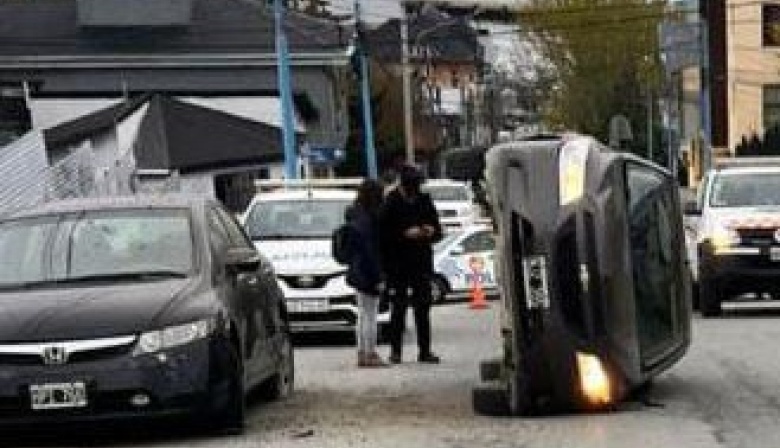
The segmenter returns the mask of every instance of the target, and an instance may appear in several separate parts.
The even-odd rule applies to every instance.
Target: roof
[[[134,209],[143,208],[198,208],[212,200],[199,196],[194,196],[175,194],[161,194],[159,195],[141,195],[114,197],[103,197],[70,199],[48,202],[36,207],[22,211],[11,216],[12,219],[67,213],[73,213],[85,211]]]
[[[111,128],[145,104],[150,104],[142,119],[133,149],[137,168],[144,169],[174,169],[184,173],[248,165],[266,164],[281,161],[283,157],[281,146],[281,130],[273,126],[171,98],[160,94],[143,96],[119,105],[110,107],[57,126],[44,132],[48,151],[55,151],[102,133]]]
[[[409,29],[410,51],[414,51],[414,43],[418,40],[420,45],[424,45],[433,53],[426,57],[436,61],[474,63],[479,59],[482,50],[477,38],[477,33],[469,24],[465,18],[454,18],[432,8],[411,19]],[[400,19],[394,18],[389,20],[375,30],[367,32],[367,38],[371,55],[379,60],[400,63],[401,57]],[[411,58],[415,58],[414,53]]]
[[[79,26],[77,0],[0,0],[0,56],[69,56],[133,54],[177,54],[210,53],[219,54],[266,53],[273,54],[275,50],[274,16],[271,8],[260,1],[244,0],[193,0],[192,19],[188,26],[157,28],[126,27],[122,28],[89,28]],[[292,53],[326,53],[346,48],[350,36],[333,22],[308,16],[295,12],[288,12],[286,20],[289,45]]]

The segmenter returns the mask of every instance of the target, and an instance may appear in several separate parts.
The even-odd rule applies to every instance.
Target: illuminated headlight
[[[709,237],[709,240],[713,248],[715,253],[719,252],[739,244],[740,240],[739,234],[734,230],[719,226],[716,226],[712,231]]]
[[[561,149],[559,159],[559,192],[561,205],[566,205],[582,197],[585,189],[586,166],[589,146],[589,141],[582,139],[577,139],[565,144]]]
[[[205,338],[213,332],[215,328],[215,322],[211,319],[204,319],[185,324],[167,327],[160,330],[145,332],[140,335],[136,348],[135,354],[148,354],[188,344],[197,340]]]
[[[577,352],[576,357],[577,364],[581,389],[584,396],[591,405],[598,406],[608,405],[613,400],[610,379],[601,361],[596,355]]]

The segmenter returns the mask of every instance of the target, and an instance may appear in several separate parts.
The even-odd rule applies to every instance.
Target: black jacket
[[[388,282],[392,284],[415,282],[429,278],[433,273],[433,244],[441,239],[442,231],[437,212],[429,195],[421,192],[413,201],[405,198],[397,188],[391,191],[386,198],[380,218],[382,259]],[[412,240],[405,237],[404,232],[412,226],[431,225],[434,229],[434,236],[425,240]]]
[[[348,241],[350,258],[346,280],[348,285],[363,293],[375,295],[379,294],[379,286],[382,281],[382,273],[379,246],[379,222],[378,217],[371,214],[362,207],[354,206],[347,211],[346,219],[350,229]]]

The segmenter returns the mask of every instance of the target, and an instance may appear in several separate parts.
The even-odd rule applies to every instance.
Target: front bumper
[[[77,421],[171,416],[206,412],[219,407],[221,403],[212,402],[212,397],[219,397],[213,392],[227,388],[225,363],[219,361],[227,347],[221,337],[208,340],[202,340],[155,354],[132,356],[132,347],[122,353],[115,353],[105,356],[97,354],[92,359],[60,365],[0,360],[0,424],[35,423],[42,422],[59,423]],[[32,410],[30,386],[34,385],[81,382],[86,386],[86,406],[76,408]],[[149,399],[146,405],[133,404],[132,397],[145,394]]]
[[[754,292],[759,289],[780,289],[780,246],[763,246],[759,247],[739,246],[716,250],[709,244],[704,243],[699,245],[699,275],[700,281],[714,281],[731,293],[748,292]]]

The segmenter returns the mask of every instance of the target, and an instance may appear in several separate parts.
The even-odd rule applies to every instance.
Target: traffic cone
[[[470,293],[470,299],[469,309],[485,309],[489,307],[486,298],[481,282],[478,275],[474,275],[474,280],[472,281]]]

